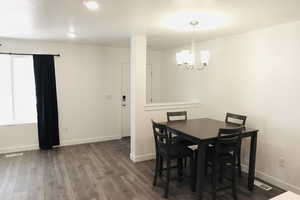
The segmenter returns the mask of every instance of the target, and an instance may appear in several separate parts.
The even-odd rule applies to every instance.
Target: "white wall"
[[[159,91],[160,95],[160,103],[178,102],[182,102],[199,101],[199,93],[197,90],[199,86],[199,73],[201,72],[195,71],[190,71],[179,69],[176,65],[176,52],[183,49],[166,49],[161,51],[161,61],[160,80],[161,86]],[[188,48],[187,46],[182,48]]]
[[[132,137],[131,144],[131,159],[135,162],[146,160],[154,158],[155,152],[155,147],[154,142],[153,131],[151,127],[151,119],[158,121],[166,121],[166,112],[170,111],[187,110],[190,118],[198,118],[204,116],[201,109],[198,104],[176,104],[161,105],[157,104],[151,105],[146,105],[146,59],[146,36],[134,36],[131,40],[131,109],[131,133]]]
[[[146,98],[147,103],[150,103],[150,99],[152,95],[152,103],[156,103],[161,101],[160,98],[161,76],[160,78],[161,62],[161,51],[156,51],[147,49],[147,67],[151,66],[152,73],[151,90],[150,92],[150,88],[149,85],[146,85],[147,89],[146,91],[147,95],[147,100]],[[151,79],[150,78],[151,74],[148,73],[151,71],[147,70],[146,79]],[[148,80],[147,81],[147,83],[149,83]]]
[[[191,118],[207,116],[213,118],[223,120],[225,112],[234,112],[248,115],[248,126],[260,129],[258,141],[257,175],[276,184],[300,193],[300,160],[297,156],[298,144],[300,140],[300,131],[297,124],[299,118],[300,82],[298,75],[300,71],[298,55],[300,51],[300,22],[297,22],[268,28],[230,37],[199,43],[199,49],[209,49],[212,55],[208,68],[200,72],[176,72],[165,76],[161,72],[161,80],[168,78],[173,82],[169,86],[169,90],[181,90],[188,91],[189,98],[199,98],[202,104],[201,108],[187,108]],[[120,77],[119,63],[129,62],[129,50],[108,48],[95,46],[37,42],[29,42],[10,40],[1,40],[4,46],[0,47],[1,51],[45,53],[61,53],[62,57],[56,59],[56,70],[60,125],[60,135],[63,144],[69,144],[107,139],[117,138],[121,136],[120,125],[120,99],[118,95],[121,90],[117,83]],[[139,136],[135,144],[135,154],[131,157],[137,161],[152,157],[154,153],[153,135],[151,129],[150,119],[165,120],[165,110],[145,111],[144,106],[145,102],[139,102],[139,125],[136,131]],[[13,149],[21,149],[37,146],[37,134],[36,125],[25,125],[0,127],[0,152],[9,151]],[[279,157],[285,158],[285,168],[279,168]],[[138,71],[137,77],[144,77],[145,69]],[[186,100],[184,95],[178,97],[179,101]],[[161,68],[172,65],[161,64]],[[246,155],[242,161],[247,164]],[[137,84],[142,83],[143,79],[139,79]],[[165,87],[163,81],[160,86]],[[175,93],[171,93],[174,98]]]
[[[300,130],[298,123],[300,116],[300,63],[299,59],[300,45],[300,21],[271,27],[242,34],[199,43],[197,49],[208,49],[211,53],[211,58],[209,66],[204,71],[193,73],[188,72],[174,73],[176,66],[171,62],[175,62],[175,57],[168,56],[171,64],[161,66],[170,69],[166,72],[161,72],[161,77],[165,77],[171,72],[174,77],[164,80],[170,83],[162,83],[165,87],[162,94],[170,96],[160,98],[172,99],[182,99],[181,92],[188,94],[194,92],[203,106],[203,111],[208,117],[223,120],[226,112],[242,113],[248,116],[247,126],[259,129],[257,160],[257,176],[282,187],[300,193],[300,160],[296,153],[300,149],[299,145],[300,139]],[[244,142],[243,164],[248,165],[247,147],[249,142]],[[190,82],[182,86],[183,80],[195,80],[193,91],[186,92],[185,88],[191,87]],[[279,167],[279,161],[282,157],[285,161],[285,168]]]
[[[5,52],[48,53],[60,53],[61,57],[55,57],[59,115],[60,140],[63,145],[73,144],[97,141],[120,138],[121,136],[120,94],[121,88],[120,82],[121,72],[120,68],[122,63],[129,62],[129,56],[128,49],[106,48],[98,46],[71,44],[13,40],[1,40],[2,46],[0,51]],[[0,152],[8,152],[12,151],[36,148],[38,148],[37,129],[35,124],[25,124],[27,125],[3,126],[0,127],[0,133],[1,137],[0,144]]]
[[[85,45],[69,43],[53,43],[37,41],[11,40],[1,39],[0,42],[3,46],[0,47],[0,52],[43,53],[51,53],[56,54],[60,53],[62,57],[55,57],[59,115],[59,123],[61,144],[65,145],[107,140],[121,138],[121,71],[122,63],[129,63],[130,51],[128,48],[123,48],[103,47],[95,45]],[[38,141],[36,124],[24,124],[26,125],[0,126],[0,153],[26,150],[38,148]],[[154,63],[155,69],[159,69],[158,63],[159,52],[150,51],[148,55],[148,63]]]
[[[113,106],[106,105],[104,109],[105,109],[104,113],[112,113],[105,117],[105,126],[107,126],[106,131],[111,134],[115,132],[121,133],[122,120],[122,116],[120,112],[121,110],[121,101],[122,79],[122,63],[129,63],[129,49],[125,48],[120,48],[104,47],[103,50],[103,57],[104,57],[103,61],[104,67],[103,80],[105,80],[105,85],[103,91],[99,91],[109,98],[110,94],[112,96],[112,100],[107,102],[111,102]]]

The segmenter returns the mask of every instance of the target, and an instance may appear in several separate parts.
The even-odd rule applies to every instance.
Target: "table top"
[[[179,133],[184,134],[187,136],[190,136],[196,139],[201,140],[207,140],[216,138],[218,136],[218,132],[219,128],[232,128],[236,127],[236,125],[230,124],[228,124],[223,121],[215,120],[207,118],[203,118],[199,119],[179,120],[175,121],[167,122],[162,123],[164,124],[169,128]],[[251,129],[246,127],[241,134],[244,135],[251,133],[257,132],[259,131],[255,129]]]

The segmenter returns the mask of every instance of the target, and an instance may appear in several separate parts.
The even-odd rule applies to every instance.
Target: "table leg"
[[[256,154],[257,144],[257,132],[256,132],[252,134],[251,139],[250,156],[249,162],[248,181],[248,188],[249,190],[253,190],[254,186],[255,172]]]
[[[207,146],[206,143],[202,143],[198,145],[198,150],[197,167],[197,178],[196,182],[197,188],[197,192],[199,199],[200,200],[202,199],[203,195],[204,184],[205,174],[205,168],[206,150]]]

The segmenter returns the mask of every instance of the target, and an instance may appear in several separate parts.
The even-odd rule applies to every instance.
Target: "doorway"
[[[127,63],[122,63],[122,73],[121,77],[122,81],[121,92],[121,114],[122,118],[121,121],[122,137],[130,137],[130,107],[129,109],[130,104],[130,100],[129,98],[130,92],[129,87],[130,89],[130,65]],[[153,75],[152,69],[152,65],[147,63],[146,68],[146,102],[147,104],[152,103],[153,98],[152,95],[152,73]]]
[[[153,103],[153,98],[152,94],[153,96],[152,87],[152,77],[153,73],[152,70],[152,66],[151,64],[147,64],[146,67],[146,103],[149,104]]]
[[[130,135],[130,125],[129,106],[130,103],[129,98],[129,89],[130,85],[129,83],[130,77],[130,73],[129,64],[127,63],[122,63],[122,76],[121,97],[121,112],[122,120],[121,124],[122,133],[122,137],[129,137]]]

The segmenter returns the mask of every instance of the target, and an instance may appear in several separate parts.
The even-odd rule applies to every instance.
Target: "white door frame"
[[[121,73],[121,88],[120,95],[121,113],[121,135],[122,137],[126,137],[130,136],[130,106],[130,98],[129,100],[130,94],[130,67],[128,63],[121,63],[122,72]],[[124,73],[125,73],[128,75],[127,80],[127,94],[124,94]],[[123,96],[126,96],[125,103],[123,100]],[[124,71],[126,65],[128,66],[126,68],[127,72]],[[124,118],[125,117],[127,118]]]
[[[147,73],[146,75],[146,93],[147,103],[150,103],[150,105],[153,101],[153,93],[152,89],[153,91],[152,77],[153,73],[152,64],[147,64],[146,66],[147,70],[146,68],[146,74],[148,71],[149,75],[149,77]]]

